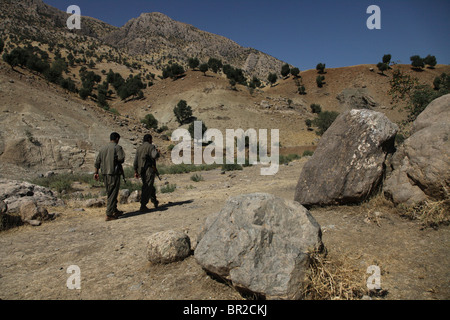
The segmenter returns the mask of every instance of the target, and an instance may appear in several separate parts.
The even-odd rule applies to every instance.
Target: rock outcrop
[[[64,205],[63,200],[57,198],[51,190],[43,187],[31,184],[31,183],[5,179],[0,179],[0,200],[3,200],[8,206],[8,211],[14,213],[19,213],[22,205],[29,202],[31,200],[39,206],[47,207],[50,206],[60,206]]]

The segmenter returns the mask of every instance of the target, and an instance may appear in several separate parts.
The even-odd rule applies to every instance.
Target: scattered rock
[[[40,226],[42,222],[38,220],[25,220],[27,221],[23,221],[31,225],[32,226]]]
[[[100,208],[106,206],[106,204],[105,200],[101,199],[90,199],[85,202],[85,207],[90,208]]]
[[[191,252],[190,241],[189,237],[184,233],[171,230],[167,231],[159,232],[149,237],[147,241],[147,257],[150,262],[154,263],[158,263],[165,264],[174,262],[182,260],[189,256]]]
[[[128,203],[133,203],[140,202],[141,198],[141,192],[140,190],[136,190],[132,192],[128,198]]]
[[[127,204],[128,202],[128,198],[130,197],[130,193],[131,194],[129,189],[122,189],[124,190],[120,190],[119,195],[119,203],[122,204]]]
[[[195,250],[195,259],[205,270],[212,274],[230,281],[235,288],[271,299],[298,299],[302,293],[300,289],[304,283],[309,264],[309,252],[322,251],[321,228],[306,208],[295,202],[276,197],[269,194],[257,193],[234,197],[229,199],[221,211],[208,217],[199,238],[199,242]]]
[[[358,110],[354,109],[341,114],[321,138],[317,149],[311,158],[305,165],[302,171],[298,182],[294,199],[305,206],[357,203],[366,199],[377,189],[382,181],[385,171],[385,161],[388,155],[394,151],[394,141],[398,128],[383,113],[367,110]]]
[[[271,106],[268,101],[264,100],[262,100],[260,104],[261,107],[267,109],[269,109]]]

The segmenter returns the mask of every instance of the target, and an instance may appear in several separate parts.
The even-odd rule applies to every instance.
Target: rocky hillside
[[[242,69],[250,75],[265,79],[269,73],[279,73],[283,62],[275,58],[254,49],[242,47],[230,39],[200,30],[191,25],[175,21],[161,13],[145,13],[137,18],[131,20],[121,28],[112,32],[104,37],[105,42],[121,49],[126,49],[130,55],[151,56],[155,60],[168,61],[166,60],[185,61],[190,57],[195,57],[205,62],[212,57],[220,59],[225,63]]]
[[[17,36],[21,38],[40,42],[70,44],[75,47],[88,40],[94,42],[98,45],[107,45],[121,50],[140,60],[160,70],[169,60],[185,65],[189,57],[197,57],[206,63],[210,57],[219,59],[228,64],[244,70],[248,75],[255,76],[265,79],[270,72],[279,73],[284,62],[252,48],[245,48],[224,37],[206,32],[189,25],[175,21],[160,13],[144,13],[139,17],[131,20],[121,28],[114,27],[91,17],[83,17],[81,30],[67,30],[66,23],[68,14],[46,4],[41,0],[24,0],[18,1],[4,0],[0,9],[0,29],[3,33]]]

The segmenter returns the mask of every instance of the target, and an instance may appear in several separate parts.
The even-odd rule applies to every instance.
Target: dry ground
[[[191,174],[165,176],[163,182],[157,182],[159,187],[166,181],[177,184],[177,190],[169,194],[159,194],[161,208],[145,214],[138,213],[139,203],[119,206],[128,213],[117,221],[105,222],[104,209],[89,209],[78,211],[82,204],[72,201],[66,208],[51,208],[50,212],[60,212],[60,217],[39,227],[26,226],[0,233],[0,299],[99,299],[206,300],[243,299],[235,290],[208,277],[192,256],[181,262],[165,265],[151,265],[146,259],[146,238],[156,232],[166,230],[181,230],[188,233],[193,244],[207,216],[221,209],[228,197],[244,193],[267,192],[292,200],[297,180],[306,158],[280,167],[280,172],[274,177],[260,176],[258,166],[223,174],[218,170],[200,173],[205,180],[197,183],[190,180]],[[330,258],[346,259],[366,279],[370,275],[365,273],[369,265],[378,265],[381,269],[381,286],[389,293],[384,299],[450,299],[450,293],[450,235],[450,227],[444,226],[437,230],[421,228],[420,222],[403,219],[390,206],[384,206],[377,200],[357,206],[330,207],[310,210],[322,227],[324,243],[328,250]],[[66,287],[67,269],[71,265],[78,265],[81,270],[81,290],[70,290]]]

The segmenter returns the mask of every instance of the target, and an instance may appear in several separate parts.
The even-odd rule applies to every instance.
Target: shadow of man
[[[167,210],[171,207],[184,205],[185,204],[189,204],[194,202],[194,200],[184,200],[186,201],[170,202],[161,205],[157,208],[151,209],[150,211],[146,212],[137,211],[131,212],[126,213],[119,217],[119,219],[122,219],[129,218],[149,213],[166,211]]]

